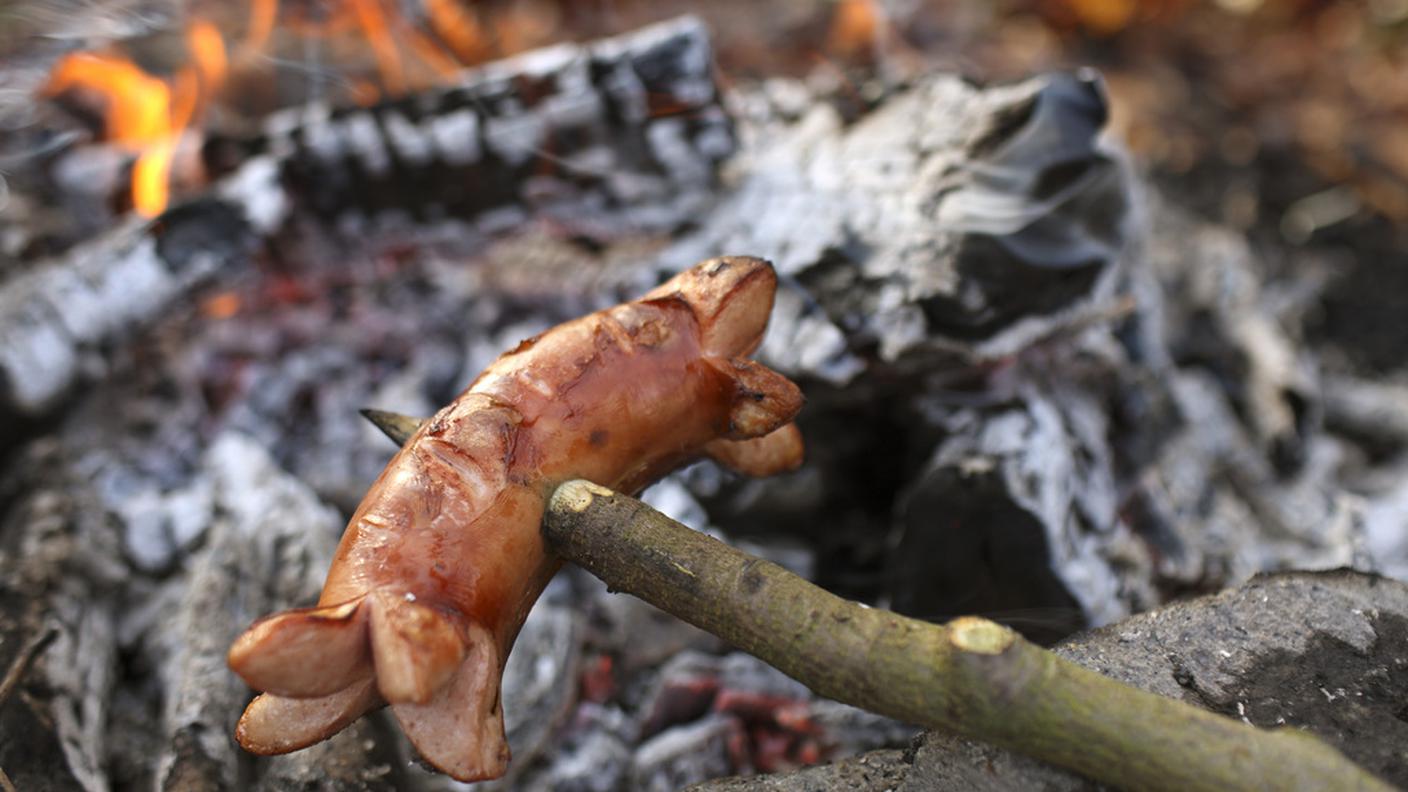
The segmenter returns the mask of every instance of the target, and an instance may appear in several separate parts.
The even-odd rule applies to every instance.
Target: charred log
[[[708,204],[715,186],[715,168],[736,148],[731,122],[718,102],[707,32],[700,21],[687,18],[596,43],[553,46],[468,72],[452,85],[364,108],[342,108],[314,105],[283,110],[266,120],[263,134],[252,141],[218,138],[208,141],[206,156],[217,172],[254,155],[269,153],[280,163],[283,182],[300,203],[328,221],[348,215],[409,214],[423,220],[452,217],[471,220],[483,231],[503,230],[531,215],[551,217],[594,234],[676,229]]]
[[[742,115],[744,137],[767,130],[741,160],[738,189],[710,217],[710,223],[665,256],[745,244],[775,257],[786,280],[761,357],[809,386],[802,429],[829,442],[790,481],[737,484],[699,473],[693,483],[712,516],[748,534],[804,536],[819,549],[818,579],[851,597],[885,598],[903,611],[934,617],[979,611],[1049,640],[1081,625],[1106,623],[1174,594],[1213,590],[1266,569],[1397,563],[1398,551],[1370,558],[1366,514],[1387,548],[1398,500],[1385,497],[1366,512],[1353,481],[1341,480],[1337,459],[1365,440],[1325,435],[1316,362],[1297,342],[1297,317],[1276,293],[1260,287],[1259,264],[1244,240],[1169,205],[1128,178],[1118,153],[1097,140],[1103,109],[1095,86],[1066,76],[988,91],[934,77],[890,97],[874,112],[844,126],[826,106],[780,115],[763,91]],[[1077,261],[1101,261],[1083,286],[1041,279]],[[1013,221],[1006,233],[981,232],[978,207]],[[973,254],[999,250],[1026,254],[1024,270]],[[1348,420],[1348,397],[1334,401],[1341,426]],[[940,321],[929,306],[956,310]],[[1048,219],[1063,231],[1038,233]],[[849,448],[858,431],[871,441]]]

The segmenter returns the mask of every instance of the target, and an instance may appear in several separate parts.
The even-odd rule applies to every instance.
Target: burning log
[[[193,22],[187,29],[185,42],[191,61],[179,69],[169,82],[151,76],[126,57],[100,53],[71,53],[57,62],[43,91],[52,97],[70,92],[97,91],[96,102],[102,106],[106,137],[134,155],[131,172],[132,199],[136,213],[151,218],[167,208],[173,163],[185,129],[224,80],[227,67],[223,37],[213,23]]]
[[[588,45],[555,47],[469,72],[455,85],[363,110],[310,106],[276,113],[254,141],[213,140],[210,156],[223,163],[209,195],[168,211],[152,224],[132,219],[56,259],[40,263],[0,286],[0,410],[34,416],[53,409],[76,383],[103,377],[127,339],[192,290],[239,265],[300,206],[327,219],[402,210],[424,217],[461,217],[473,221],[475,231],[492,235],[532,217],[556,217],[589,235],[672,230],[691,220],[713,196],[716,167],[735,147],[731,127],[714,87],[707,33],[698,21],[685,19]]]
[[[1271,788],[1392,789],[1319,739],[1292,729],[1264,731],[1117,682],[1029,644],[1006,628],[970,616],[937,626],[842,600],[763,560],[751,557],[675,522],[639,502],[586,481],[572,481],[555,491],[544,521],[544,534],[553,550],[605,580],[611,588],[634,594],[759,656],[828,697],[853,702],[897,718],[980,739],[1064,767],[1121,788],[1182,790],[1235,788],[1250,777]]]

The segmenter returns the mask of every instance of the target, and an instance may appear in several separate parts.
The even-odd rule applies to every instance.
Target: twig
[[[0,682],[0,707],[4,704],[17,686],[33,661],[48,644],[57,637],[58,632],[56,628],[50,627],[23,647],[12,661],[4,677]]]
[[[585,481],[571,481],[556,489],[544,520],[545,537],[553,551],[588,570],[614,590],[628,592],[759,657],[827,697],[908,722],[991,743],[1084,774],[1100,782],[1128,789],[1172,790],[1289,789],[1385,790],[1389,787],[1313,735],[1290,728],[1262,730],[1109,679],[1029,643],[1007,628],[981,618],[963,617],[939,626],[841,599],[780,568],[680,525],[640,502]]]
[[[0,707],[2,707],[19,683],[34,660],[58,634],[57,628],[50,627],[32,640],[17,653],[0,684]],[[0,792],[17,792],[17,789],[8,775],[0,767]]]

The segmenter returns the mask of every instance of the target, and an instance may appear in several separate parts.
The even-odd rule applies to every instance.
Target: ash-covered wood
[[[1299,338],[1299,311],[1315,283],[1266,289],[1263,266],[1245,241],[1172,205],[1128,175],[1119,154],[1098,140],[1103,107],[1093,86],[1070,76],[987,90],[933,76],[893,95],[849,126],[824,104],[787,112],[789,92],[776,85],[739,102],[745,137],[767,129],[739,161],[738,188],[701,229],[662,258],[749,246],[775,258],[787,274],[761,358],[810,386],[800,426],[813,441],[802,473],[783,482],[729,483],[703,471],[691,479],[712,517],[745,534],[798,536],[816,547],[819,580],[854,597],[886,597],[899,610],[933,618],[980,611],[1052,641],[1083,624],[1103,624],[1182,592],[1213,590],[1271,568],[1398,568],[1407,543],[1397,539],[1405,514],[1391,432],[1364,432],[1364,410],[1401,412],[1383,389],[1334,395]],[[1016,238],[938,222],[946,200],[1021,220]],[[1022,270],[1014,257],[964,259],[968,249],[1026,252]],[[1096,249],[1090,269],[1060,269]],[[1069,185],[1050,202],[1036,184]],[[995,172],[1008,194],[990,187]],[[1322,421],[1327,398],[1335,420]]]
[[[986,360],[1008,355],[1070,321],[1108,293],[1131,238],[1128,176],[1114,151],[1098,138],[1107,114],[1101,83],[1093,75],[1052,75],[1001,88],[981,89],[952,76],[935,74],[889,96],[871,112],[848,124],[840,112],[822,101],[795,107],[762,91],[737,102],[754,139],[739,162],[739,187],[708,217],[704,227],[664,257],[678,265],[724,251],[750,251],[774,261],[782,277],[795,287],[779,296],[777,325],[763,350],[783,371],[818,375],[837,385],[847,383],[873,359],[889,363],[946,353]]]
[[[469,71],[451,85],[361,109],[310,105],[277,112],[264,123],[264,133],[252,142],[217,138],[207,144],[207,156],[218,168],[225,160],[241,161],[252,152],[270,152],[281,164],[284,182],[301,203],[329,221],[347,215],[470,219],[480,231],[494,232],[515,226],[529,215],[550,217],[590,236],[618,235],[624,231],[673,230],[705,208],[712,198],[717,165],[736,149],[732,123],[719,104],[707,31],[697,19],[682,18],[618,37],[582,45],[562,44]]]
[[[142,775],[160,788],[180,788],[180,780],[198,776],[234,789],[242,761],[228,736],[247,691],[227,673],[223,655],[240,626],[272,607],[305,600],[334,548],[339,519],[301,485],[274,467],[263,449],[236,434],[217,441],[201,459],[188,485],[161,495],[116,452],[85,456],[83,470],[70,467],[72,451],[23,459],[27,470],[14,477],[35,490],[4,525],[4,536],[19,543],[1,559],[10,592],[38,610],[23,625],[28,632],[52,624],[59,637],[41,661],[48,692],[47,701],[31,700],[27,706],[47,709],[49,728],[35,730],[14,747],[53,735],[61,746],[76,783],[88,790],[137,782]],[[173,579],[133,575],[129,564],[170,554],[184,546],[183,572]],[[122,670],[150,680],[145,689],[123,688]]]
[[[256,240],[254,229],[239,204],[216,200],[194,203],[171,212],[155,225],[134,219],[70,251],[66,256],[36,266],[0,284],[0,406],[7,414],[36,415],[54,407],[77,381],[105,376],[115,350],[176,300],[217,272],[247,258]]]
[[[1104,622],[1155,600],[1144,571],[1121,581],[1112,559],[1134,542],[1121,522],[1105,385],[1093,382],[1126,364],[1108,325],[1130,312],[1127,281],[1140,253],[1139,195],[1119,152],[1099,137],[1107,112],[1100,83],[1091,75],[1055,75],[987,90],[938,74],[886,97],[875,110],[849,123],[826,103],[802,104],[781,84],[738,100],[744,133],[758,136],[737,165],[739,186],[698,231],[661,257],[669,263],[718,249],[752,249],[774,258],[785,279],[761,357],[813,386],[802,422],[812,442],[807,469],[793,482],[750,484],[712,506],[747,525],[781,525],[819,544],[823,579],[856,596],[889,596],[901,611],[938,618],[976,610],[1034,613],[1035,633],[1056,638],[1090,619]],[[827,514],[825,524],[810,524],[812,514]]]
[[[949,405],[934,412],[945,437],[897,501],[886,585],[896,610],[931,620],[951,618],[982,602],[981,610],[1008,615],[1032,637],[1053,640],[1083,626],[1087,619],[1101,624],[1121,617],[1127,607],[1148,607],[1158,601],[1152,591],[1133,588],[1145,582],[1133,577],[1122,580],[1111,560],[1135,541],[1118,517],[1118,496],[1106,438],[1110,429],[1097,394],[1056,381],[1019,383],[1013,392],[984,405]]]

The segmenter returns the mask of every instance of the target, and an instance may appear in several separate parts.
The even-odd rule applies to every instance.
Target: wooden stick
[[[1083,774],[1099,782],[1123,788],[1159,790],[1293,789],[1386,790],[1391,788],[1312,734],[1288,728],[1263,730],[1109,679],[1027,642],[1010,629],[984,619],[966,616],[939,626],[841,599],[772,563],[744,553],[678,523],[634,499],[585,481],[569,481],[555,490],[543,523],[550,549],[602,579],[610,589],[634,595],[757,656],[825,696],[904,721],[991,743]]]
[[[19,684],[33,662],[39,655],[58,635],[57,629],[50,627],[21,648],[12,661],[5,675],[0,681],[0,707],[2,707]],[[0,792],[17,792],[17,789],[8,775],[0,767]]]
[[[50,627],[34,638],[21,649],[12,660],[7,672],[0,681],[0,707],[4,704],[16,688],[31,664],[48,645],[59,635],[56,628]]]

